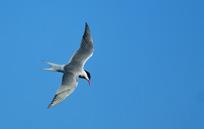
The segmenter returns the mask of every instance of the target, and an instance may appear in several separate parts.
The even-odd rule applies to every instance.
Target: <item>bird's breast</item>
[[[72,72],[74,74],[80,74],[82,70],[82,68],[80,66],[76,65],[69,64],[64,67],[65,72]]]

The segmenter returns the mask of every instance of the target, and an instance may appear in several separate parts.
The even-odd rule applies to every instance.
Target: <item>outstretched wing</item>
[[[80,47],[77,51],[73,56],[71,59],[71,63],[70,61],[71,64],[76,64],[81,66],[85,66],[84,65],[88,59],[92,56],[94,48],[93,50],[93,41],[90,33],[90,29],[87,23],[85,25],[85,29],[82,39]]]
[[[65,73],[64,74],[62,79],[62,83],[60,87],[57,91],[53,99],[49,105],[48,104],[48,108],[50,108],[61,102],[72,93],[75,89],[78,83],[78,77],[71,72],[67,72]]]

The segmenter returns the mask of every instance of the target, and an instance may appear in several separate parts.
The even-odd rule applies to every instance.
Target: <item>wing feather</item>
[[[78,64],[82,66],[86,63],[86,62],[92,55],[94,50],[93,47],[93,41],[91,35],[90,29],[87,23],[85,25],[85,29],[82,39],[80,46],[80,47],[77,51],[73,56],[71,59],[71,62],[70,63],[74,64]]]
[[[57,91],[53,99],[49,105],[48,104],[48,108],[50,108],[61,102],[73,92],[77,86],[78,82],[77,79],[78,81],[78,77],[76,76],[71,72],[66,72],[68,73],[64,73],[61,86],[60,87]]]

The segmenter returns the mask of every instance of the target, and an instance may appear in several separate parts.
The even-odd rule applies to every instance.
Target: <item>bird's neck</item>
[[[80,74],[79,77],[84,78],[87,80],[89,80],[88,77],[87,73],[83,70]]]

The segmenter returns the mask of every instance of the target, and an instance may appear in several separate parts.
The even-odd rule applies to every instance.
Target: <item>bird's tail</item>
[[[49,62],[45,62],[50,66],[48,68],[44,68],[43,70],[55,72],[63,72],[64,70],[64,65],[61,65]]]

